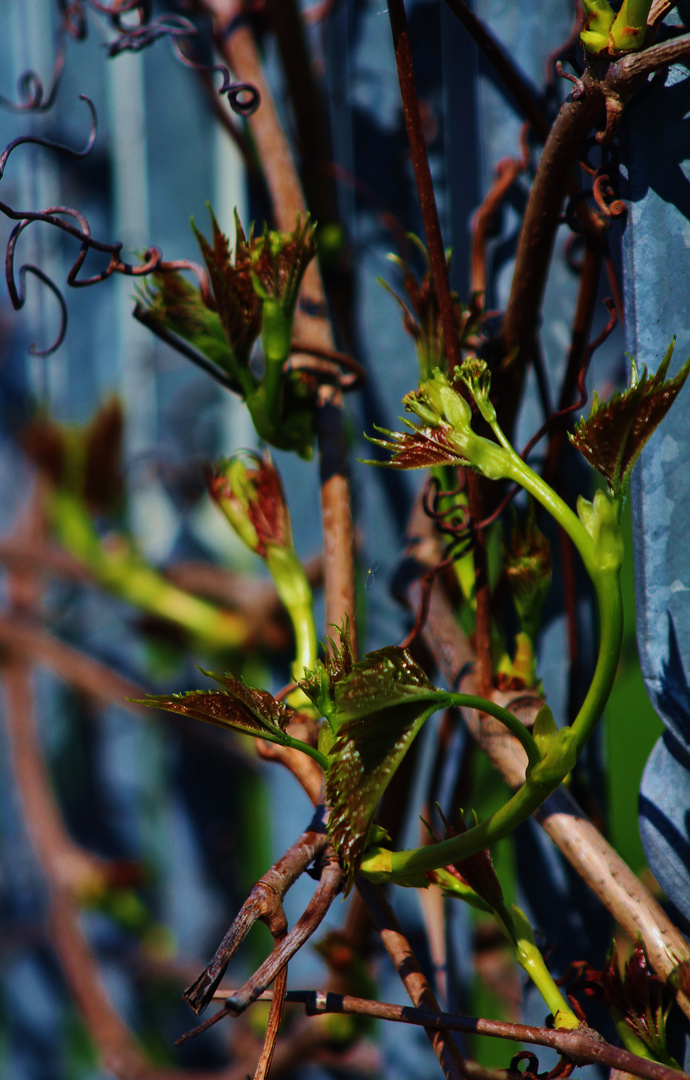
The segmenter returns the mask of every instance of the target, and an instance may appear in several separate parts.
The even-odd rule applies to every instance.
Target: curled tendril
[[[7,246],[5,262],[6,281],[11,302],[16,311],[21,309],[25,301],[24,284],[26,272],[31,272],[48,286],[58,299],[63,316],[59,334],[51,346],[40,352],[32,345],[32,352],[36,355],[48,355],[58,348],[64,337],[67,321],[66,306],[61,292],[58,287],[44,272],[29,264],[23,265],[15,272],[15,255],[17,243],[22,232],[33,222],[42,222],[53,226],[80,241],[80,250],[67,276],[67,283],[72,287],[81,287],[98,283],[105,280],[115,273],[131,276],[142,276],[154,272],[161,263],[161,252],[155,248],[147,250],[140,264],[128,264],[120,258],[122,243],[118,242],[108,244],[93,238],[86,218],[77,209],[61,206],[51,207],[43,211],[16,211],[0,201],[0,209],[7,217],[18,222],[12,231]],[[90,249],[111,256],[108,265],[100,272],[87,278],[79,279],[78,274]],[[64,217],[75,219],[76,224],[66,221]]]
[[[610,179],[608,174],[602,173],[595,178],[593,186],[593,193],[597,206],[607,219],[620,217],[627,212],[627,204],[621,199],[610,198],[615,194],[613,189],[610,184]],[[608,203],[607,199],[612,199]]]
[[[60,325],[57,337],[47,349],[39,349],[35,342],[30,345],[29,354],[38,357],[45,357],[56,351],[64,339],[67,326],[67,310],[64,298],[60,290],[44,271],[32,264],[23,264],[19,269],[18,273],[19,283],[14,290],[14,295],[12,300],[14,307],[18,310],[23,307],[26,297],[26,274],[31,273],[44,283],[57,299],[60,309]]]
[[[60,153],[76,159],[84,158],[89,155],[95,143],[97,132],[97,116],[95,108],[91,100],[83,94],[78,97],[86,103],[91,114],[92,126],[86,146],[83,150],[76,150],[68,145],[52,141],[43,137],[30,135],[21,136],[11,141],[0,156],[0,179],[2,179],[7,162],[11,154],[17,146],[24,144],[33,144],[56,150]]]
[[[465,554],[473,542],[472,524],[468,508],[460,506],[453,500],[449,506],[443,507],[443,500],[453,499],[464,490],[464,482],[454,490],[443,490],[436,476],[431,476],[428,481],[424,490],[422,503],[425,514],[434,521],[439,532],[450,539],[446,554],[448,558],[457,558]]]
[[[27,70],[20,75],[17,81],[18,102],[14,102],[0,94],[0,105],[15,112],[44,112],[49,110],[54,104],[63,70],[65,57],[64,50],[60,50],[57,54],[51,87],[49,92],[46,96],[42,81],[38,73],[32,70]]]
[[[260,93],[252,84],[232,81],[226,65],[200,63],[192,59],[183,52],[179,39],[198,35],[197,29],[191,21],[182,16],[172,15],[164,15],[150,23],[136,27],[124,29],[118,38],[108,46],[108,55],[112,57],[126,51],[137,52],[151,45],[161,37],[170,37],[173,52],[179,61],[192,69],[209,73],[221,73],[223,81],[217,93],[227,95],[232,110],[239,115],[248,116],[254,113],[260,104]]]

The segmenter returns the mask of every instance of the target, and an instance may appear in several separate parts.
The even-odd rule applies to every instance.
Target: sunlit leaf
[[[375,428],[389,437],[384,440],[367,436],[369,442],[382,448],[391,455],[389,461],[365,461],[364,464],[373,464],[395,469],[405,470],[426,468],[444,464],[454,464],[469,465],[468,461],[460,456],[449,435],[449,429],[439,426],[435,427],[414,428],[410,432],[400,433],[380,428]]]
[[[335,694],[338,722],[338,734],[329,754],[326,793],[330,808],[329,833],[347,873],[347,888],[351,886],[366,846],[368,833],[378,802],[425,720],[444,702],[446,695],[435,688],[406,650],[392,646],[371,653],[353,666],[352,672],[336,685]]]
[[[252,279],[253,271],[250,246],[252,238],[248,244],[238,218],[236,218],[236,239],[234,261],[231,256],[229,242],[212,213],[212,240],[211,244],[194,226],[195,234],[207,267],[220,321],[237,363],[243,366],[248,364],[252,348],[261,331],[261,301],[254,288]]]
[[[335,695],[336,685],[353,670],[354,660],[350,638],[349,620],[347,618],[342,627],[338,628],[340,643],[339,647],[330,636],[324,649],[324,661],[319,660],[312,670],[305,672],[305,676],[300,682],[300,686],[322,716],[326,717],[332,726],[337,725]]]
[[[248,686],[241,680],[230,674],[222,676],[209,672],[202,672],[219,683],[221,690],[197,690],[171,695],[151,695],[137,703],[192,717],[215,725],[276,742],[285,743],[290,741],[284,733],[292,715],[290,710],[266,691]]]
[[[626,494],[632,470],[644,446],[664,417],[684,384],[690,371],[690,357],[674,378],[667,381],[666,377],[675,345],[674,338],[656,373],[650,376],[643,365],[641,374],[635,361],[631,356],[631,372],[629,389],[616,392],[608,402],[600,402],[595,392],[589,417],[580,420],[570,438],[591,465],[605,477],[614,498],[618,501]]]

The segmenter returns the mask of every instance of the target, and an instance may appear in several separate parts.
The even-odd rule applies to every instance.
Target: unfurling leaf
[[[267,450],[263,457],[251,451],[240,451],[231,457],[217,462],[207,477],[209,492],[240,537],[250,549],[265,558],[270,546],[293,550],[291,523],[281,480]]]
[[[291,717],[291,711],[283,703],[276,700],[269,692],[248,686],[241,680],[229,673],[223,676],[208,672],[202,672],[220,685],[220,690],[194,690],[184,693],[168,695],[151,695],[136,703],[185,715],[240,732],[287,745],[293,742],[284,732]]]
[[[97,411],[88,424],[83,427],[58,423],[45,414],[39,414],[32,419],[22,434],[22,447],[44,476],[49,480],[52,487],[72,496],[78,506],[86,505],[92,513],[112,515],[120,508],[123,491],[121,455],[124,420],[122,405],[118,397],[111,397]]]
[[[407,470],[431,467],[444,464],[455,464],[468,465],[467,460],[460,456],[449,438],[447,430],[439,427],[416,428],[411,426],[411,432],[400,433],[381,428],[376,429],[389,437],[384,440],[367,436],[368,441],[388,452],[391,456],[390,461],[366,461],[365,464],[374,464],[389,468]]]
[[[484,849],[469,857],[446,866],[444,871],[470,888],[489,910],[494,911],[504,909],[504,896],[488,849]],[[459,821],[459,829],[455,829],[446,819],[438,806],[439,813],[444,825],[444,840],[466,832],[467,827],[461,817]],[[443,889],[446,881],[436,870],[426,875],[430,881],[436,880]],[[431,836],[436,843],[440,840],[427,825]],[[468,896],[468,902],[472,902]]]
[[[512,464],[511,451],[500,445],[475,433],[471,426],[472,414],[470,405],[454,388],[444,374],[437,367],[432,377],[423,382],[416,391],[407,394],[403,399],[404,407],[421,420],[422,426],[416,427],[405,421],[412,430],[403,434],[382,430],[389,438],[368,440],[390,452],[392,456],[390,462],[365,462],[394,468],[413,469],[442,464],[457,464],[474,469],[490,479],[502,479],[507,475]]]
[[[510,536],[504,546],[504,565],[507,582],[510,589],[523,632],[533,639],[540,628],[542,611],[551,585],[551,549],[548,541],[538,527],[533,502],[529,502],[528,512],[521,522],[515,513]]]
[[[690,357],[673,379],[665,380],[675,345],[674,338],[656,373],[650,376],[643,365],[641,374],[632,356],[629,388],[623,392],[617,391],[608,402],[600,402],[595,392],[589,416],[580,420],[570,438],[591,465],[605,477],[614,500],[619,504],[625,496],[633,468],[644,446],[666,414],[683,386],[690,372]]]
[[[407,236],[421,252],[427,269],[420,281],[407,263],[396,255],[388,255],[389,259],[402,271],[405,298],[401,297],[383,278],[379,278],[380,284],[395,298],[402,310],[405,330],[414,340],[419,362],[420,380],[425,380],[431,376],[435,368],[448,369],[440,309],[427,250],[419,239],[413,234]],[[454,308],[459,342],[463,347],[478,334],[483,312],[481,294],[474,293],[467,308],[453,291],[450,297]],[[450,270],[450,253],[445,257]]]
[[[351,887],[366,846],[368,833],[378,802],[425,720],[446,701],[447,695],[436,689],[406,650],[391,646],[371,653],[355,665],[349,675],[336,684],[337,736],[330,750],[326,787],[327,800],[330,807],[329,833],[347,874],[347,889]]]
[[[300,686],[320,714],[326,718],[332,729],[337,727],[337,713],[335,699],[336,685],[352,672],[354,661],[350,637],[349,620],[347,619],[339,629],[340,648],[330,636],[324,649],[324,659],[318,661],[313,669],[305,672],[304,678],[300,682]]]

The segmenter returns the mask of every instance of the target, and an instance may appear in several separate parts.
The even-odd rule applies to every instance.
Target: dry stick
[[[452,299],[446,259],[416,91],[404,0],[389,0],[389,12],[406,127],[427,242],[431,272],[437,296],[449,369],[451,373],[461,360],[455,309]],[[493,678],[490,592],[487,569],[485,537],[480,530],[475,538],[476,604],[476,630],[478,674],[480,685],[487,690],[491,687]],[[482,521],[481,480],[469,472],[467,485],[470,513],[474,522]]]
[[[36,726],[30,668],[24,660],[15,655],[4,657],[1,669],[4,695],[6,726],[13,772],[31,842],[40,862],[53,884],[74,894],[88,895],[104,883],[108,875],[108,864],[89,854],[73,842],[66,830],[56,803],[46,765],[40,746]]]
[[[344,874],[333,852],[331,848],[326,853],[319,884],[308,906],[293,928],[274,948],[272,952],[242,987],[226,998],[224,1008],[176,1040],[175,1045],[180,1046],[227,1016],[235,1016],[244,1011],[263,994],[266,989],[281,973],[295,954],[301,949],[318,928],[343,884]],[[212,992],[206,1000],[214,996]]]
[[[341,1014],[363,1016],[430,1028],[442,1028],[469,1034],[477,1034],[552,1048],[578,1065],[599,1064],[626,1071],[645,1080],[683,1080],[688,1074],[666,1065],[640,1057],[606,1042],[595,1032],[585,1026],[573,1031],[541,1027],[497,1020],[468,1017],[456,1014],[406,1006],[315,990],[287,992],[286,1001],[291,1004],[303,1004],[308,1015]],[[272,1000],[269,992],[261,995],[261,1000]],[[220,1000],[226,996],[225,991],[216,996]]]
[[[408,941],[405,937],[383,890],[360,877],[357,881],[357,887],[366,905],[373,922],[411,1000],[416,1007],[438,1014],[440,1009],[432,989],[423,973]],[[430,1025],[426,1028],[428,1037],[444,1073],[448,1079],[473,1076],[472,1063],[464,1059],[448,1029]]]
[[[197,1014],[208,1004],[232,957],[241,943],[257,920],[270,918],[282,902],[288,890],[314,860],[320,857],[327,847],[328,840],[323,823],[322,815],[318,815],[314,822],[252,888],[251,892],[217,950],[213,958],[198,978],[186,991],[183,997]]]
[[[567,790],[562,785],[542,804],[535,816],[561,852],[613,916],[633,942],[641,936],[649,961],[660,976],[670,985],[683,1012],[690,1018],[690,999],[680,990],[674,988],[672,977],[679,964],[690,959],[690,947],[655,899],[587,817]],[[431,594],[424,637],[449,687],[456,688],[463,672],[474,659],[471,647],[457,624],[450,602],[436,581]],[[518,787],[524,780],[526,756],[516,740],[508,736],[500,724],[471,710],[463,710],[463,715],[470,731],[511,786]],[[527,696],[523,719],[529,725],[542,705],[541,699]],[[420,603],[421,586],[416,582],[409,589],[408,595],[413,610]],[[505,705],[511,705],[511,695],[493,695]],[[462,687],[472,693],[471,683],[463,678]]]
[[[117,873],[117,863],[108,864],[76,846],[67,833],[53,795],[45,763],[37,738],[30,670],[23,660],[15,656],[5,658],[2,668],[5,707],[4,711],[17,787],[32,845],[50,886],[50,939],[59,959],[75,1002],[97,1046],[104,1066],[122,1080],[173,1077],[183,1075],[174,1071],[163,1074],[148,1064],[131,1033],[114,1010],[102,982],[98,965],[80,926],[77,894],[90,895]]]
[[[505,356],[516,352],[518,359],[514,366],[516,387],[518,391],[522,374],[532,359],[537,322],[563,202],[570,187],[581,144],[603,111],[605,103],[603,90],[586,72],[583,81],[584,90],[579,97],[571,96],[561,108],[546,142],[529,196],[518,243],[511,291],[505,315],[503,330]]]
[[[527,167],[529,158],[526,144],[521,159],[506,158],[498,163],[491,188],[477,211],[473,215],[471,229],[470,280],[470,292],[486,294],[487,288],[487,244],[488,234],[497,213],[510,188],[518,177]]]
[[[228,999],[226,1007],[233,1013],[239,1013],[245,1010],[266,988],[289,961],[314,933],[323,920],[333,901],[340,891],[344,880],[344,873],[331,849],[325,853],[325,860],[319,883],[311,900],[304,912],[293,928],[257,970],[233,996]]]
[[[309,204],[320,226],[338,221],[337,203],[333,177],[327,173],[326,166],[332,158],[322,92],[315,74],[300,10],[296,0],[267,0],[266,7],[269,20],[276,37],[293,107],[300,151],[301,171]]]
[[[287,979],[288,969],[286,964],[276,977],[269,1011],[269,1015],[263,1047],[255,1073],[254,1080],[266,1080],[271,1066],[283,1013],[287,988]],[[287,921],[281,904],[272,919],[268,920],[268,926],[274,940],[277,944],[283,941],[287,934]]]
[[[346,473],[345,440],[341,392],[336,388],[323,386],[316,418],[320,454],[322,515],[324,538],[324,570],[327,625],[338,625],[349,618],[353,647],[356,651],[355,589],[354,578],[354,533],[352,520],[349,481]],[[242,6],[234,0],[206,0],[206,7],[214,17],[217,44],[237,78],[255,86],[261,94],[261,105],[248,121],[264,169],[278,228],[284,231],[293,231],[298,213],[304,217],[306,210],[303,196],[288,144],[281,127],[269,89],[264,78],[255,43],[249,27],[240,22],[227,34],[230,25],[242,12]],[[307,344],[333,350],[334,344],[331,329],[325,314],[326,303],[318,265],[314,259],[307,268],[295,324],[296,335]]]
[[[562,106],[546,142],[528,201],[519,239],[511,291],[504,319],[503,336],[506,356],[517,349],[516,388],[520,386],[522,374],[532,357],[538,317],[564,198],[569,189],[580,146],[602,114],[607,111],[607,134],[613,134],[621,110],[637,88],[656,70],[690,55],[690,34],[625,56],[609,66],[605,74],[599,79],[589,71],[585,72],[578,89]]]
[[[3,648],[51,669],[59,677],[96,701],[109,704],[117,701],[136,713],[144,713],[143,707],[127,702],[127,698],[141,698],[146,696],[146,690],[137,684],[117,674],[107,666],[81,653],[77,650],[53,637],[34,623],[20,617],[0,615],[0,644]]]

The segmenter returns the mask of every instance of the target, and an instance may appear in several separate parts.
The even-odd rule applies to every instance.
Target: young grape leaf
[[[617,391],[608,402],[600,402],[595,392],[589,417],[581,418],[570,438],[591,465],[606,477],[614,501],[620,502],[626,493],[632,470],[644,446],[670,408],[690,373],[690,357],[673,379],[667,381],[666,376],[675,345],[674,337],[656,373],[650,377],[643,365],[641,373],[634,359],[630,356],[631,364],[630,386],[624,392]]]
[[[390,461],[379,461],[369,460],[362,463],[404,470],[427,468],[443,464],[459,464],[465,466],[469,465],[468,460],[461,455],[451,439],[448,427],[417,427],[410,425],[412,431],[400,433],[377,427],[376,429],[389,437],[382,439],[366,436],[368,441],[390,453],[391,457]]]
[[[209,672],[201,672],[220,684],[221,690],[197,690],[171,695],[151,695],[136,703],[193,717],[213,724],[274,742],[291,745],[293,741],[284,733],[292,714],[290,710],[266,691],[248,686],[241,680],[228,673],[222,676]]]
[[[301,688],[322,716],[326,717],[331,727],[336,728],[338,721],[335,700],[335,686],[353,670],[354,662],[350,637],[349,619],[346,618],[342,626],[337,628],[340,638],[340,648],[330,636],[324,648],[324,660],[317,660],[314,668],[306,672],[300,683]]]
[[[326,795],[330,808],[329,833],[347,874],[347,891],[351,887],[367,843],[367,837],[378,802],[425,720],[444,703],[447,695],[436,689],[407,651],[398,647],[390,646],[371,653],[354,665],[350,674],[336,684],[335,694],[338,722],[338,734],[329,754],[329,765],[326,781]]]

